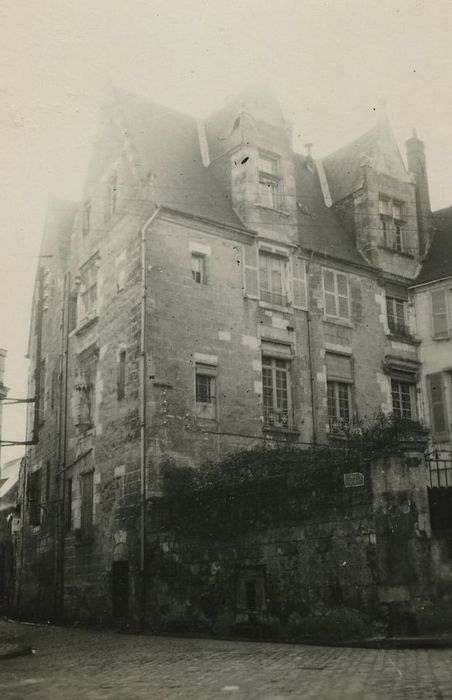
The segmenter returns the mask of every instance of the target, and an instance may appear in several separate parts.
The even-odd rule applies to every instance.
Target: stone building
[[[425,420],[419,380],[420,357],[414,309],[410,296],[435,226],[430,210],[423,144],[415,135],[407,143],[407,171],[384,111],[366,134],[320,161],[293,151],[291,131],[274,97],[262,88],[250,89],[202,122],[124,92],[115,92],[103,108],[81,204],[58,201],[49,206],[33,303],[30,337],[30,396],[36,396],[36,406],[29,409],[28,438],[32,443],[24,463],[23,543],[24,557],[20,576],[21,614],[109,621],[115,614],[137,620],[142,598],[147,500],[160,494],[162,464],[194,465],[258,443],[282,441],[303,446],[341,440],[347,430],[383,410],[404,418]]]

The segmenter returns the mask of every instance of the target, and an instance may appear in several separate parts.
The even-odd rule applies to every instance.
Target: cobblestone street
[[[49,700],[154,698],[183,699],[205,699],[226,698],[254,700],[296,698],[311,699],[376,700],[402,699],[411,700],[439,700],[452,698],[452,650],[388,650],[333,648],[259,643],[179,639],[49,627],[26,627],[27,635],[37,653],[0,662],[0,698],[5,699]]]

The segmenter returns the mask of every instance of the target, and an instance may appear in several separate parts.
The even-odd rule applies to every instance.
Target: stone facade
[[[16,603],[22,615],[105,621],[120,616],[136,623],[143,609],[146,560],[146,499],[161,495],[161,467],[169,460],[181,466],[196,465],[239,448],[277,440],[302,445],[340,443],[347,432],[382,411],[413,419],[424,417],[417,386],[419,362],[416,323],[408,292],[421,264],[416,181],[405,169],[388,124],[384,119],[360,141],[320,162],[292,152],[290,131],[273,96],[251,91],[201,124],[129,95],[118,94],[104,107],[82,204],[53,203],[48,213],[37,278],[30,335],[30,397],[36,396],[35,410],[30,409],[28,438],[31,443],[23,469],[21,545],[24,551]],[[342,175],[351,161],[355,175],[346,182]]]

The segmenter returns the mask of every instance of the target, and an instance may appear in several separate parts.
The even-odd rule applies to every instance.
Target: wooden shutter
[[[336,273],[337,290],[338,304],[338,314],[340,318],[349,320],[350,316],[349,301],[348,280],[346,275],[341,273]]]
[[[428,376],[429,394],[430,403],[431,423],[432,437],[438,441],[447,440],[449,433],[446,400],[444,389],[444,374],[440,372]]]
[[[292,261],[293,272],[292,276],[293,292],[293,306],[297,308],[307,309],[307,290],[306,269],[305,260],[297,256],[293,256]]]
[[[258,272],[258,251],[256,245],[243,245],[243,282],[244,296],[255,299],[259,299]]]
[[[333,271],[324,269],[323,272],[324,299],[325,307],[325,312],[326,316],[331,316],[335,317],[337,314],[336,289],[335,284],[335,274]]]
[[[446,290],[439,290],[431,292],[432,308],[432,313],[433,335],[434,338],[446,338],[449,336],[448,317],[447,303]]]

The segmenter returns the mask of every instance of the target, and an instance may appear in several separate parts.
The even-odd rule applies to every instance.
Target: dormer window
[[[258,188],[259,202],[262,206],[274,209],[281,208],[282,198],[282,194],[281,179],[279,175],[278,168],[279,163],[277,158],[268,154],[259,153],[258,160],[258,170],[259,184]]]
[[[379,209],[381,221],[383,237],[383,245],[397,252],[410,252],[407,250],[406,231],[406,223],[404,220],[403,203],[387,198],[382,197],[379,201]]]

